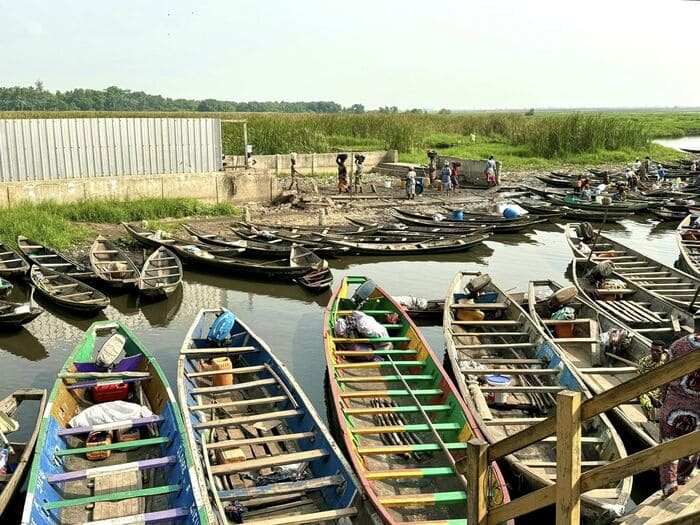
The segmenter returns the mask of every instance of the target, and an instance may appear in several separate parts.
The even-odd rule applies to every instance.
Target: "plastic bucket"
[[[487,384],[492,387],[508,387],[511,383],[511,377],[504,375],[491,375],[486,377]],[[508,392],[489,392],[489,396],[486,398],[497,404],[504,404],[507,402]]]
[[[503,211],[503,216],[508,219],[511,219],[516,218],[521,216],[521,213],[517,210],[511,207],[506,207]]]
[[[464,218],[463,211],[457,210],[453,211],[452,212],[452,220],[462,221]]]
[[[554,329],[557,338],[571,338],[573,334],[574,328],[574,323],[564,323],[560,324],[555,324]]]

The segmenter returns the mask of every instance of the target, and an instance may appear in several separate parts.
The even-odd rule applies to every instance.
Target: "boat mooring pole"
[[[606,207],[603,219],[601,226],[596,234],[596,235],[593,242],[587,259],[587,263],[589,262],[592,256],[593,252],[593,250],[596,244],[600,234],[606,222],[610,205],[606,205]]]

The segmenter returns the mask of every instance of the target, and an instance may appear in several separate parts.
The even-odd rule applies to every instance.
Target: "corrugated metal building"
[[[221,128],[219,119],[201,118],[68,118],[64,119],[0,119],[0,182],[48,180],[92,177],[179,173],[201,173],[218,171],[222,164]]]

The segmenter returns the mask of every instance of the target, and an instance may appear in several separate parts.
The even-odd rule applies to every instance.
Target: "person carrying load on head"
[[[364,170],[364,166],[365,156],[361,154],[356,154],[354,164],[355,164],[354,181],[354,190],[356,194],[359,187],[359,192],[363,193],[362,181]]]
[[[427,155],[429,159],[429,176],[431,184],[436,180],[437,176],[436,161],[437,153],[433,149],[427,150]]]
[[[661,407],[659,417],[661,441],[667,441],[688,434],[700,428],[700,369],[674,380],[667,384],[662,390]],[[700,454],[695,454],[660,466],[660,478],[663,496],[667,497],[677,491],[679,484],[683,484],[693,472],[698,461]],[[676,340],[668,349],[669,361],[673,361],[691,352],[700,351],[700,334],[695,333]]]
[[[659,340],[654,340],[651,344],[650,355],[643,357],[638,363],[638,374],[642,374],[650,371],[657,367],[666,363],[668,359],[668,354],[665,348],[664,342]],[[662,388],[657,388],[639,396],[639,402],[650,421],[658,421],[658,410],[661,406]]]
[[[336,162],[338,166],[338,185],[339,193],[350,192],[347,177],[347,168],[345,165],[348,155],[343,153],[339,153],[336,158]]]
[[[442,193],[448,194],[451,188],[451,171],[449,161],[445,160],[443,167],[440,172],[440,178],[442,185]]]
[[[497,170],[497,166],[495,161],[493,155],[489,155],[484,173],[486,176],[487,186],[489,187],[497,184],[496,178]]]

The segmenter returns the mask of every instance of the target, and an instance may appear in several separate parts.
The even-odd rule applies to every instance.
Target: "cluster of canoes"
[[[327,367],[326,388],[329,431],[289,371],[235,313],[222,308],[200,311],[180,347],[176,399],[153,356],[124,325],[109,320],[93,324],[59,372],[34,436],[36,444],[22,524],[70,523],[263,523],[271,525],[335,522],[466,524],[467,479],[457,470],[472,437],[494,443],[555,414],[557,391],[574,390],[589,398],[637,375],[637,362],[650,351],[651,337],[669,342],[694,329],[700,278],[660,263],[596,231],[588,223],[568,223],[563,234],[573,254],[571,288],[552,281],[531,281],[527,293],[508,294],[487,274],[459,271],[440,305],[446,349],[444,368],[404,308],[368,277],[345,277],[331,296],[321,326]],[[583,430],[582,469],[588,470],[628,455],[617,428],[636,438],[636,447],[659,443],[658,423],[634,400],[586,422]],[[556,483],[556,441],[548,437],[504,459],[509,468],[534,488]],[[592,522],[605,524],[631,507],[631,476],[583,495],[583,516]],[[490,465],[490,505],[500,505],[511,498],[499,463]],[[13,473],[0,478],[6,484],[2,496],[16,488],[34,444],[29,441]],[[700,229],[690,218],[677,229],[680,245],[692,248]],[[8,399],[0,406],[10,417],[18,404]],[[43,399],[41,392],[31,392],[30,399]]]

